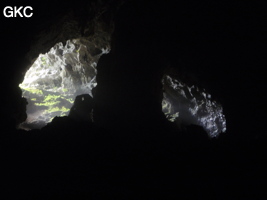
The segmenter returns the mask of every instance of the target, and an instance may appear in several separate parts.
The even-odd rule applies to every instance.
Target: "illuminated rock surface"
[[[27,111],[28,117],[25,123],[21,125],[21,128],[41,128],[54,117],[67,115],[73,103],[76,96],[85,93],[92,95],[92,90],[96,85],[96,75],[97,71],[96,68],[98,60],[103,53],[108,53],[109,49],[103,46],[99,46],[83,38],[79,39],[68,40],[65,45],[59,43],[52,47],[48,53],[44,54],[40,54],[32,66],[27,72],[22,83],[21,82],[20,87],[23,91],[23,96],[27,98],[28,102]]]
[[[98,60],[103,53],[108,53],[110,46],[111,35],[114,29],[113,15],[121,4],[120,2],[106,2],[98,1],[68,3],[64,1],[64,5],[59,9],[45,11],[42,16],[45,22],[38,21],[38,25],[32,25],[24,30],[30,30],[31,34],[31,41],[20,46],[25,46],[24,58],[19,63],[21,70],[17,79],[22,91],[22,96],[26,98],[28,102],[27,109],[27,120],[22,124],[20,124],[25,117],[17,120],[16,127],[27,129],[40,128],[46,125],[55,116],[60,116],[67,115],[71,107],[76,96],[84,93],[92,95],[91,91],[96,85],[95,77],[97,72],[96,67]],[[26,41],[23,36],[21,41]],[[19,118],[16,116],[11,118]],[[53,17],[50,16],[53,12]]]
[[[164,97],[162,103],[162,109],[168,119],[169,120],[176,123],[180,126],[182,124],[193,124],[197,125],[202,126],[207,133],[212,137],[216,137],[222,132],[226,132],[226,120],[223,114],[223,109],[221,105],[217,102],[211,99],[211,95],[204,90],[199,89],[197,86],[193,85],[191,87],[187,85],[181,81],[177,78],[172,77],[169,75],[165,75],[162,81],[164,88]]]

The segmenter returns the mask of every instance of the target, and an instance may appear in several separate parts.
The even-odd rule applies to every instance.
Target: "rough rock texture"
[[[53,117],[67,115],[76,95],[87,93],[92,96],[92,89],[97,86],[96,78],[97,70],[96,66],[101,55],[109,52],[111,44],[111,33],[113,32],[112,9],[106,7],[107,4],[92,5],[93,13],[92,18],[77,18],[74,12],[70,12],[58,21],[47,31],[41,33],[29,52],[27,57],[31,63],[36,58],[36,52],[42,52],[47,49],[47,44],[56,44],[47,52],[39,55],[25,75],[24,80],[20,86],[23,90],[23,96],[27,98],[29,103],[28,108],[28,118],[26,122],[19,127],[24,128],[29,128],[31,127],[40,128],[50,121]],[[225,132],[225,120],[222,114],[222,108],[214,102],[207,100],[205,91],[198,91],[198,88],[190,88],[184,84],[180,83],[175,99],[173,103],[170,97],[169,91],[164,93],[163,104],[163,111],[172,122],[179,115],[179,123],[191,124],[191,123],[203,126],[210,136],[217,136],[221,131]],[[129,60],[121,65],[121,63],[115,64],[122,68],[129,69],[130,61],[136,65],[145,66],[139,71],[132,71],[138,78],[149,76],[152,72],[164,67],[162,62],[153,61],[158,53],[153,52],[153,56],[149,51],[157,44],[149,41],[145,33],[134,33],[131,37],[135,38],[139,43],[133,44],[129,41],[124,42],[122,38],[128,36],[128,31],[121,33],[119,29],[114,37],[118,40],[114,45],[116,54]],[[159,93],[163,91],[157,89],[158,85],[153,88],[149,87],[150,82],[143,82],[136,79],[133,84],[136,89],[140,91],[147,86],[145,92],[149,94],[149,89]],[[143,101],[142,104],[161,101],[162,95],[153,97],[156,99],[146,100],[142,97],[135,102]],[[117,77],[113,75],[116,82],[117,82],[129,73],[125,71]],[[173,89],[177,90],[176,85],[169,81],[162,83],[168,85]],[[151,110],[150,115],[145,113],[149,119],[153,115]],[[125,23],[123,18],[116,21]],[[182,105],[175,108],[172,104]],[[185,96],[185,91],[189,91],[189,95]],[[116,63],[115,59],[109,63]],[[196,95],[190,92],[195,90]],[[130,86],[126,89],[132,90]],[[116,108],[118,114],[120,109]],[[138,53],[138,56],[131,56]],[[140,83],[141,88],[137,89]],[[106,21],[105,13],[108,18]],[[155,78],[159,78],[157,74]],[[123,95],[127,95],[125,91]],[[153,109],[157,109],[156,105]],[[166,111],[166,106],[169,107]]]
[[[189,86],[181,81],[180,81],[178,77],[173,76],[173,74],[165,74],[162,80],[164,91],[164,97],[162,103],[163,111],[169,120],[175,122],[180,125],[182,124],[186,125],[191,124],[202,126],[211,137],[216,137],[222,132],[226,132],[226,120],[224,115],[222,105],[211,99],[211,95],[206,92],[205,89],[199,89],[196,85]]]
[[[141,5],[149,1],[133,1],[138,9],[133,10],[133,6],[124,9],[125,13],[119,16],[129,26],[118,26],[121,31],[128,27],[131,35],[121,32],[121,36],[125,35],[124,46],[128,47],[128,42],[139,44],[141,48],[123,48],[110,59],[103,59],[111,56],[111,53],[101,57],[98,64],[96,95],[98,106],[98,117],[102,116],[102,122],[109,120],[118,124],[118,128],[104,129],[102,123],[95,123],[76,121],[66,117],[57,117],[41,130],[13,130],[15,119],[10,120],[17,108],[23,111],[25,106],[15,106],[23,101],[19,87],[24,75],[20,73],[27,65],[18,68],[14,64],[20,56],[24,56],[31,38],[27,37],[27,33],[32,37],[35,24],[25,27],[25,18],[18,24],[15,19],[8,19],[0,32],[5,31],[12,21],[14,26],[2,41],[5,45],[1,54],[7,56],[2,64],[1,95],[3,102],[1,109],[0,160],[1,165],[0,176],[1,199],[32,199],[36,200],[59,199],[174,199],[266,199],[267,140],[266,133],[266,101],[263,94],[266,90],[266,83],[260,80],[266,80],[266,73],[261,73],[266,65],[266,53],[257,47],[267,47],[262,41],[264,33],[259,27],[266,27],[265,15],[266,1],[241,1],[231,1],[223,3],[219,1],[172,1],[174,6],[167,5],[164,1],[152,1],[158,3],[158,7],[149,5],[143,14]],[[216,138],[209,138],[199,126],[191,126],[185,131],[175,129],[175,124],[167,121],[161,110],[162,94],[161,77],[153,69],[158,68],[160,56],[146,57],[145,51],[151,52],[151,49],[167,56],[172,65],[180,68],[183,64],[179,59],[186,63],[186,68],[192,67],[196,73],[201,71],[204,79],[213,88],[211,95],[220,94],[223,98],[222,104],[227,115],[227,133],[221,134]],[[156,48],[141,45],[152,37],[162,40],[162,44],[156,43]],[[58,12],[64,10],[63,4],[70,1],[65,1],[61,4],[54,0],[48,7]],[[137,26],[149,17],[148,24],[153,24],[161,34],[155,34],[146,24],[141,27]],[[72,7],[82,7],[81,0],[74,0]],[[142,40],[136,37],[137,33],[148,36]],[[134,14],[131,21],[127,15],[132,9]],[[35,1],[42,7],[46,6],[46,2]],[[128,51],[131,56],[125,57],[123,51]],[[132,123],[123,127],[124,121]],[[38,23],[43,26],[42,20],[37,19]],[[255,5],[262,3],[259,10]],[[151,8],[158,12],[151,14]],[[161,114],[163,118],[155,121]],[[254,16],[261,11],[262,15]],[[6,6],[12,3],[6,1]],[[42,53],[47,52],[53,45]]]
[[[121,3],[120,1],[115,2],[111,1],[110,2],[92,1],[85,6],[82,11],[72,10],[58,20],[54,22],[50,28],[46,29],[37,36],[26,57],[27,61],[25,67],[27,69],[23,82],[19,85],[23,91],[23,95],[28,101],[27,111],[28,115],[26,122],[19,126],[22,128],[29,129],[32,128],[41,128],[54,117],[67,115],[76,95],[87,93],[92,96],[92,90],[96,85],[97,64],[98,60],[102,54],[108,53],[110,49],[111,35],[113,31],[113,17],[114,13]]]
[[[29,104],[27,109],[28,117],[27,121],[20,126],[22,128],[29,128],[31,127],[40,128],[47,123],[54,117],[67,115],[70,108],[76,96],[85,93],[92,95],[92,90],[96,85],[96,78],[97,70],[96,68],[98,60],[103,53],[108,53],[109,49],[109,44],[103,41],[98,45],[84,38],[80,38],[78,39],[68,40],[64,47],[62,43],[58,43],[45,54],[40,54],[34,63],[24,76],[24,81],[19,85],[23,92],[23,96],[28,99]]]
[[[65,44],[67,40],[75,39],[85,37],[97,46],[105,44],[105,45],[109,44],[111,35],[113,31],[114,27],[113,21],[113,17],[116,11],[121,5],[122,1],[101,1],[97,0],[95,1],[89,1],[84,3],[84,5],[79,5],[82,7],[75,8],[75,7],[68,12],[57,20],[53,22],[51,26],[46,28],[35,37],[35,40],[32,44],[30,50],[27,55],[28,63],[28,68],[31,66],[40,53],[45,53],[49,51],[54,45],[61,42]]]

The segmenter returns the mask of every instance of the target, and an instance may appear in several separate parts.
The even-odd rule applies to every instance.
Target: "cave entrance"
[[[168,120],[175,123],[180,127],[183,125],[188,125],[192,124],[200,126],[205,130],[210,137],[216,137],[222,132],[226,132],[226,121],[225,117],[223,113],[223,109],[222,105],[218,102],[212,99],[210,94],[206,92],[206,89],[201,89],[195,85],[190,86],[181,81],[178,77],[170,73],[163,76],[162,82],[163,88],[164,90],[163,95],[162,106],[162,110]]]
[[[67,116],[76,96],[82,94],[88,94],[92,96],[92,89],[97,86],[96,79],[97,70],[96,69],[97,63],[101,55],[109,52],[109,48],[98,46],[84,38],[67,40],[65,45],[60,42],[55,45],[46,54],[40,54],[33,64],[26,73],[23,82],[19,86],[22,90],[22,95],[28,100],[27,111],[27,117],[26,121],[20,124],[19,128],[27,130],[42,128],[56,116]]]
[[[109,53],[110,48],[103,45],[96,45],[96,42],[92,42],[85,38],[67,40],[65,44],[60,42],[55,45],[45,54],[40,54],[33,64],[26,73],[23,81],[19,86],[22,90],[22,95],[28,100],[27,111],[27,117],[26,121],[20,124],[19,128],[27,130],[42,128],[56,116],[67,116],[74,102],[75,96],[83,94],[88,94],[93,97],[92,90],[97,85],[96,78],[97,71],[96,67],[99,59],[103,54]],[[226,121],[222,111],[222,106],[211,99],[211,95],[204,90],[200,90],[197,86],[190,86],[190,87],[171,74],[165,74],[162,81],[164,91],[162,105],[162,110],[167,119],[179,125],[182,123],[189,124],[194,124],[202,126],[211,137],[216,137],[221,132],[226,132]]]

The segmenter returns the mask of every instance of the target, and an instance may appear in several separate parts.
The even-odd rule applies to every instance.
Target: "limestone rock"
[[[193,124],[197,125],[202,126],[207,133],[212,137],[216,137],[222,132],[226,132],[226,120],[223,111],[222,105],[214,100],[211,99],[211,95],[206,92],[205,89],[201,89],[194,85],[189,86],[183,82],[177,77],[172,74],[165,74],[162,80],[164,91],[164,97],[162,103],[162,109],[166,116],[169,120],[176,123],[181,127],[181,124],[186,125]]]

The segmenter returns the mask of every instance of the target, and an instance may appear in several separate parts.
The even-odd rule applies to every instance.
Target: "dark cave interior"
[[[145,197],[144,199],[202,199],[206,198],[221,199],[259,199],[267,196],[264,183],[267,173],[266,158],[266,98],[264,94],[266,90],[264,67],[266,63],[266,2],[232,1],[219,2],[213,1],[152,1],[141,2],[135,1],[97,0],[87,1],[83,0],[62,2],[58,0],[52,1],[24,3],[19,2],[1,1],[1,10],[6,6],[22,6],[31,5],[35,10],[32,18],[1,18],[0,35],[4,43],[1,53],[2,60],[1,87],[1,133],[0,137],[1,177],[1,197],[7,195],[11,199],[133,199]],[[109,54],[102,55],[98,62],[96,79],[97,83],[93,98],[94,122],[85,119],[93,108],[89,106],[80,108],[85,115],[82,120],[75,117],[75,103],[69,117],[55,117],[53,121],[40,130],[36,129],[29,131],[19,130],[15,127],[26,119],[26,103],[18,86],[23,80],[25,74],[39,53],[46,53],[56,43],[79,37],[89,37],[110,32],[111,40],[111,50]],[[162,111],[162,76],[168,67],[176,68],[180,79],[189,84],[195,84],[207,90],[216,100],[222,104],[227,123],[227,131],[214,138],[210,138],[200,126],[190,125],[179,129],[166,119]],[[61,28],[65,22],[78,27],[73,29]]]

